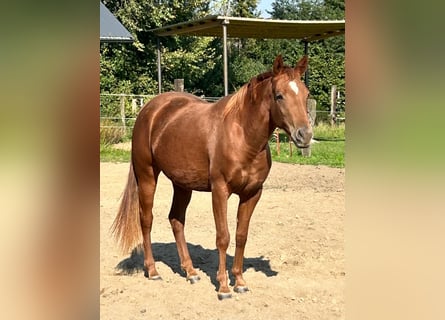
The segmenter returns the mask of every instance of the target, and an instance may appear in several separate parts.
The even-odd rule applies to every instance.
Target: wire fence
[[[101,142],[108,143],[116,143],[131,137],[133,127],[137,116],[142,107],[156,95],[113,94],[103,93],[100,96],[100,128]],[[310,114],[311,119],[315,125],[320,122],[333,123],[340,123],[345,121],[345,112],[337,112],[333,114],[329,111],[325,110],[317,110],[314,105],[314,109]],[[220,99],[220,97],[206,97],[202,97],[205,101],[214,102]],[[275,135],[270,139],[277,139],[274,137],[279,137],[280,142],[282,135]]]

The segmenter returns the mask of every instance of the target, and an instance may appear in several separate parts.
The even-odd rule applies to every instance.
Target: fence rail
[[[130,136],[137,115],[142,107],[151,99],[156,95],[131,94],[100,93],[100,128],[108,128],[123,129],[126,135]],[[315,118],[315,124],[321,121],[328,122],[332,120],[332,112],[327,110],[315,110],[315,114],[310,116]],[[335,112],[333,118],[336,123],[345,121],[345,112]],[[214,102],[220,99],[220,97],[206,97],[202,96],[203,99],[209,102]]]

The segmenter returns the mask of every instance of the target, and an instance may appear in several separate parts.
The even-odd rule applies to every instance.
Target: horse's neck
[[[250,94],[246,94],[243,105],[238,112],[238,118],[240,122],[240,125],[243,129],[246,140],[248,140],[251,145],[260,149],[264,148],[268,141],[270,136],[275,128],[275,126],[272,122],[270,111],[270,82],[266,80],[256,85],[258,87],[252,88]]]

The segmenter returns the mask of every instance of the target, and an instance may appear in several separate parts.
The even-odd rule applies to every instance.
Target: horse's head
[[[276,57],[273,66],[273,75],[271,80],[272,86],[271,116],[274,123],[285,131],[299,148],[304,148],[308,147],[312,138],[312,128],[308,117],[307,106],[307,99],[309,92],[307,88],[301,79],[307,68],[308,59],[305,55],[297,64],[295,68],[285,66],[281,55]]]

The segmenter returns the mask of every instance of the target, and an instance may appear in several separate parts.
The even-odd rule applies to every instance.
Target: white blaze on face
[[[290,81],[289,84],[290,87],[295,93],[296,94],[298,95],[299,91],[298,87],[295,81]]]

